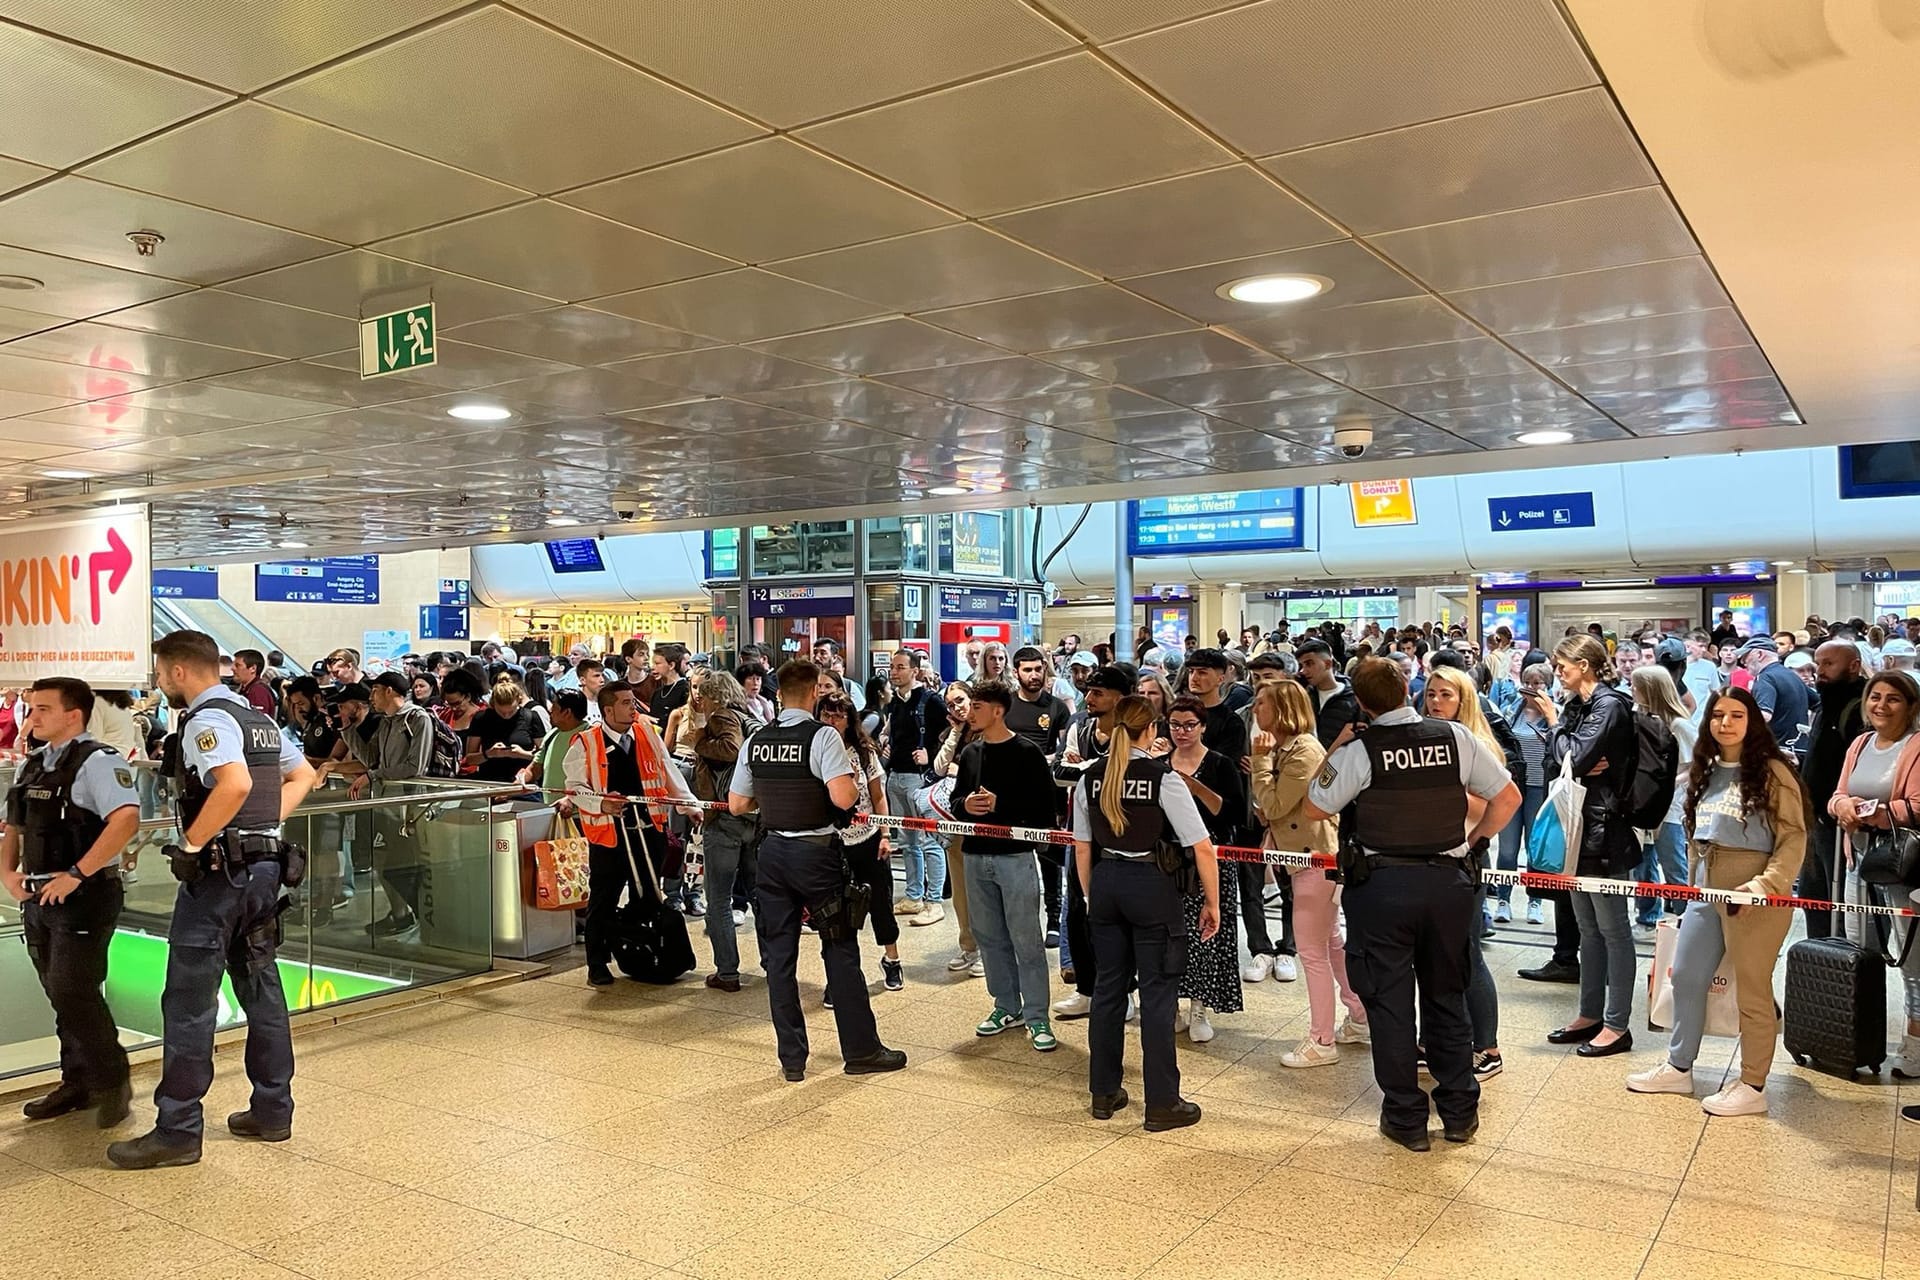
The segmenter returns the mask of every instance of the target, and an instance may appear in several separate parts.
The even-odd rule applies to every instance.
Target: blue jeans
[[[1628,899],[1621,895],[1576,891],[1571,892],[1571,903],[1580,931],[1580,1019],[1602,1021],[1606,1027],[1620,1033],[1629,1029],[1637,959],[1628,917]]]
[[[997,1008],[1020,1015],[1028,1024],[1048,1021],[1049,970],[1040,915],[1043,903],[1038,860],[1027,852],[1006,855],[963,853],[970,922],[984,963],[986,984]]]
[[[1636,878],[1643,883],[1659,882],[1671,885],[1687,884],[1687,860],[1685,834],[1680,822],[1666,822],[1658,829],[1654,842],[1645,847],[1644,855],[1635,872]],[[1677,917],[1683,913],[1687,904],[1680,900],[1641,895],[1636,897],[1638,922],[1645,927],[1657,924],[1663,912]]]
[[[946,872],[945,855],[937,835],[930,832],[902,830],[893,833],[902,852],[905,875],[905,897],[911,901],[935,904],[940,903],[945,888]],[[917,796],[925,786],[923,775],[917,772],[890,772],[886,776],[885,791],[889,814],[908,817],[930,817],[935,816],[917,801]]]
[[[1546,787],[1529,785],[1522,788],[1521,805],[1514,820],[1500,833],[1497,866],[1502,871],[1518,871],[1520,853],[1536,816],[1545,799]],[[1502,885],[1497,888],[1498,902],[1510,904],[1513,886]]]
[[[716,814],[707,818],[702,837],[708,909],[705,919],[705,932],[712,946],[716,975],[723,978],[738,978],[739,954],[732,905],[736,881],[746,852],[758,835],[758,821],[729,814]]]

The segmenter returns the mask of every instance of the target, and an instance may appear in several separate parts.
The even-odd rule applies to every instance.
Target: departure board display
[[[1129,504],[1129,540],[1131,554],[1138,556],[1192,553],[1297,549],[1303,546],[1302,490],[1298,487],[1225,493],[1213,493],[1133,500]]]
[[[546,552],[555,573],[570,573],[599,572],[605,568],[597,538],[579,538],[545,542]]]

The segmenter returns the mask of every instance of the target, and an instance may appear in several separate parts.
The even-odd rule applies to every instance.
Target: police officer
[[[281,841],[281,824],[312,787],[314,774],[299,748],[269,719],[221,685],[218,645],[204,633],[179,630],[154,643],[157,685],[180,715],[166,763],[179,795],[180,843],[166,850],[179,886],[170,925],[168,965],[162,999],[164,1051],[155,1129],[139,1138],[111,1144],[107,1157],[120,1168],[137,1169],[197,1163],[201,1155],[204,1096],[214,1077],[213,1044],[222,974],[228,975],[247,1019],[246,1069],[253,1086],[250,1108],[228,1116],[228,1128],[236,1136],[283,1142],[291,1133],[293,1060],[286,1003],[277,964],[283,881],[304,873],[304,856]]]
[[[117,751],[85,733],[95,696],[85,681],[62,677],[35,681],[28,695],[34,732],[46,745],[26,759],[7,798],[7,830],[0,842],[0,877],[21,910],[28,953],[52,1008],[60,1047],[61,1081],[49,1094],[24,1105],[28,1120],[48,1119],[92,1105],[100,1128],[112,1128],[128,1115],[130,1096],[128,1059],[103,993],[110,945],[124,900],[118,861],[139,827],[139,803],[130,766]]]
[[[1205,899],[1200,918],[1203,938],[1211,938],[1219,927],[1219,881],[1214,846],[1185,781],[1142,747],[1156,735],[1158,716],[1144,697],[1122,697],[1111,714],[1111,738],[1106,758],[1075,790],[1072,819],[1077,872],[1088,888],[1087,907],[1099,967],[1089,1031],[1091,1114],[1107,1120],[1130,1101],[1121,1085],[1124,1026],[1130,981],[1138,974],[1147,1131],[1165,1131],[1198,1123],[1201,1107],[1180,1097],[1174,1025],[1178,980],[1185,967],[1186,941],[1183,887],[1155,855],[1165,842],[1190,848]]]
[[[796,979],[802,908],[807,908],[818,925],[843,898],[848,884],[845,858],[833,831],[849,819],[857,801],[855,770],[840,734],[811,717],[821,668],[798,658],[785,663],[776,675],[782,709],[774,725],[757,731],[748,741],[730,782],[729,811],[739,817],[750,813],[757,799],[763,831],[756,882],[758,927],[779,1056],[787,1081],[803,1080],[809,1047]],[[821,927],[820,940],[846,1074],[892,1072],[906,1066],[906,1054],[880,1043],[860,962],[857,934],[851,929]]]
[[[1371,723],[1359,734],[1344,729],[1309,791],[1303,812],[1311,819],[1328,820],[1353,805],[1342,829],[1347,970],[1367,1009],[1376,1081],[1384,1094],[1380,1132],[1411,1151],[1428,1151],[1428,1099],[1417,1084],[1416,981],[1424,1020],[1423,1037],[1445,1140],[1466,1143],[1477,1129],[1478,1083],[1472,1073],[1472,1036],[1465,1001],[1478,920],[1474,896],[1486,843],[1510,821],[1521,800],[1502,758],[1459,723],[1424,719],[1408,704],[1407,680],[1398,663],[1366,658],[1352,672],[1353,691]],[[1489,802],[1480,820],[1467,832],[1469,792]]]

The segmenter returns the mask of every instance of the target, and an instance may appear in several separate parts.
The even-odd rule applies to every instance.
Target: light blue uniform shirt
[[[1190,847],[1212,839],[1184,777],[1170,769],[1159,787],[1159,806],[1167,818],[1175,839],[1180,845]],[[1092,788],[1088,785],[1075,787],[1072,814],[1072,834],[1076,840],[1091,843],[1093,839],[1088,797]],[[1131,859],[1151,858],[1151,852],[1137,854],[1115,850],[1116,855]],[[1136,747],[1130,752],[1130,760],[1149,758],[1147,751]]]
[[[825,784],[841,776],[855,776],[858,783],[859,777],[843,739],[837,730],[821,725],[812,739],[809,754],[810,772]],[[755,796],[753,775],[743,751],[739,767],[735,767],[730,785],[730,792],[749,798]],[[777,721],[778,725],[793,725],[812,718],[808,711],[795,709],[782,709]],[[775,831],[779,835],[796,836],[833,834],[831,825],[802,831]]]
[[[181,748],[184,765],[196,772],[206,785],[211,786],[211,771],[229,764],[245,764],[245,743],[239,723],[232,717],[216,710],[194,716],[182,735]],[[306,761],[303,751],[285,732],[276,726],[280,770],[283,777],[292,773]],[[244,699],[222,685],[215,685],[190,701],[188,712],[222,699],[248,711],[255,710]]]
[[[76,776],[70,796],[75,805],[103,819],[124,807],[138,807],[139,802],[131,765],[116,752],[95,752],[82,765]],[[83,732],[66,744],[41,748],[39,754],[44,768],[54,769],[67,751],[77,743],[91,740],[91,735]]]
[[[1325,813],[1338,814],[1372,783],[1372,760],[1364,743],[1356,738],[1330,754],[1308,791],[1309,802]],[[1457,738],[1462,787],[1470,793],[1489,800],[1499,795],[1512,780],[1503,758],[1460,723],[1446,722]],[[1423,717],[1409,705],[1375,718],[1373,724],[1380,726],[1416,723]],[[1468,849],[1464,836],[1459,846],[1448,853],[1452,856],[1463,856]]]

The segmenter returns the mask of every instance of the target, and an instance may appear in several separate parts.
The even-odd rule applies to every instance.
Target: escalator
[[[153,600],[153,634],[156,639],[177,630],[198,630],[210,635],[224,653],[231,654],[240,649],[254,648],[265,654],[277,649],[286,655],[288,668],[306,670],[313,658],[302,649],[283,644],[268,636],[224,600],[166,598]]]

